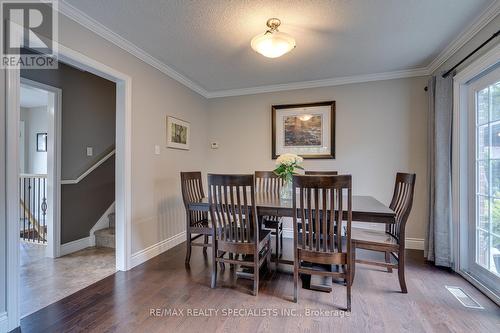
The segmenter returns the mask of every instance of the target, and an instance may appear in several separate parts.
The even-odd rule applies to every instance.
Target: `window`
[[[475,260],[477,264],[500,277],[500,80],[483,88],[475,93],[476,135],[476,204],[475,240]]]

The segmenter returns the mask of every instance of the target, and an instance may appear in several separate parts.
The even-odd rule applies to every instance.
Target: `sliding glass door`
[[[497,68],[469,85],[469,107],[470,121],[469,134],[470,170],[474,171],[469,175],[470,179],[468,246],[468,273],[492,292],[498,296],[500,289],[500,68]]]

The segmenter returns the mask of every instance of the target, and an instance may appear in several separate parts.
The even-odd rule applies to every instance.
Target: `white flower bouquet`
[[[273,172],[285,182],[291,183],[293,175],[296,174],[296,169],[304,170],[301,165],[303,161],[303,158],[297,155],[288,153],[279,156],[276,161],[276,168]]]

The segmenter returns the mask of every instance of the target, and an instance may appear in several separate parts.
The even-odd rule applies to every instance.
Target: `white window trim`
[[[470,81],[499,62],[500,58],[500,44],[494,47],[457,74],[454,78],[453,95],[453,113],[452,154],[452,214],[453,248],[452,253],[455,265],[454,270],[476,286],[484,293],[494,301],[500,305],[500,300],[487,288],[471,276],[465,272],[460,270],[461,263],[468,262],[467,251],[463,251],[469,246],[460,246],[467,242],[467,235],[460,232],[461,228],[467,227],[469,215],[468,198],[468,162],[467,158],[468,154],[468,106],[469,100],[468,93],[469,81]]]

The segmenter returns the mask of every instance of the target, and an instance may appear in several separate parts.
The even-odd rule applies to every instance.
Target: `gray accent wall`
[[[21,70],[21,76],[25,78],[62,89],[62,137],[61,176],[62,180],[73,180],[77,178],[101,159],[115,147],[116,114],[116,87],[115,83],[81,70],[59,63],[59,68],[55,70]],[[114,188],[115,180],[114,157],[101,165],[79,183],[62,185],[61,194],[61,243],[65,244],[89,236],[89,232],[105,211],[115,200]],[[93,156],[87,156],[87,147],[93,147]]]
[[[61,63],[59,63],[59,68],[55,70],[21,70],[21,76],[25,78],[62,89],[62,149],[61,176],[63,180],[75,179],[99,160],[115,143],[115,136],[116,90],[115,83],[92,74]],[[93,147],[94,154],[91,158],[86,155],[86,147]]]
[[[61,239],[62,244],[84,238],[89,236],[89,232],[102,215],[111,205],[115,199],[115,158],[112,156],[77,184],[63,185],[61,195],[64,203],[61,208]]]

